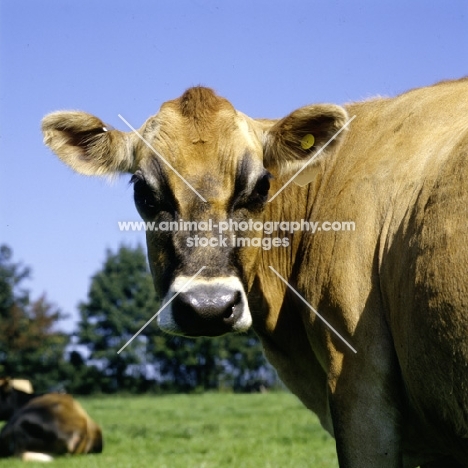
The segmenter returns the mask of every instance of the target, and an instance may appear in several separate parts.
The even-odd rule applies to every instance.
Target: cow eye
[[[255,196],[262,197],[267,197],[270,187],[270,181],[271,175],[269,174],[265,174],[258,180],[253,193]]]
[[[153,189],[147,182],[143,176],[139,174],[135,174],[132,178],[130,182],[133,183],[134,191],[134,200],[137,210],[143,218],[151,218],[157,215],[170,216],[174,216],[176,210],[175,208],[176,204],[172,196],[168,193]]]
[[[158,209],[158,205],[157,200],[155,194],[151,188],[144,179],[136,175],[132,177],[130,182],[133,183],[134,193],[134,201],[137,208],[140,213],[143,217],[147,216],[148,217],[157,213]]]
[[[262,210],[265,203],[266,203],[270,186],[270,180],[271,176],[268,172],[260,177],[257,181],[255,186],[251,193],[245,201],[239,204],[238,208],[246,208],[253,211]]]

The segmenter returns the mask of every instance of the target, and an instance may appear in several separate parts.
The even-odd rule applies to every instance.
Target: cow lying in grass
[[[54,393],[40,395],[26,392],[16,387],[14,380],[0,379],[0,418],[8,421],[0,433],[0,457],[16,456],[26,461],[51,461],[54,455],[96,453],[101,453],[103,445],[101,428],[90,418],[82,407],[71,395]]]

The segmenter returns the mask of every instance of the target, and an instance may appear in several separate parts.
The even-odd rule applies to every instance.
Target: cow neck
[[[310,183],[302,187],[292,183],[275,198],[272,202],[268,203],[264,215],[264,222],[271,221],[281,221],[292,222],[313,221],[316,203],[323,193],[322,186],[324,178],[322,168],[317,168],[316,176]],[[293,267],[297,260],[298,251],[302,240],[304,231],[298,230],[293,233],[289,233],[279,230],[270,235],[273,237],[288,238],[288,247],[279,247],[262,251],[262,257],[263,269],[268,268],[270,264],[276,269],[275,264],[278,265],[278,273],[281,270],[285,277],[289,278],[293,272]],[[272,191],[273,194],[277,184],[275,184]]]

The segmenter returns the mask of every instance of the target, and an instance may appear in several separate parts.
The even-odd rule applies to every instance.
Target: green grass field
[[[296,398],[286,392],[248,395],[230,394],[179,395],[165,396],[105,396],[79,400],[90,414],[103,428],[105,445],[103,454],[58,458],[50,465],[56,468],[143,468],[147,467],[168,468],[291,468],[311,467],[316,468],[334,468],[338,467],[333,440],[321,427],[316,417],[306,410]],[[23,462],[10,459],[0,460],[0,468],[25,466]],[[27,467],[45,466],[41,463],[27,463]]]

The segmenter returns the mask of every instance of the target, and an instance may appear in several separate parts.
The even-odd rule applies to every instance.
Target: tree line
[[[79,319],[75,330],[71,334],[60,330],[59,323],[68,317],[44,295],[32,300],[30,291],[23,284],[31,275],[30,268],[13,260],[12,248],[3,244],[0,248],[0,376],[31,379],[37,391],[63,390],[78,394],[127,392],[132,393],[155,392],[197,392],[211,390],[250,392],[277,386],[279,382],[274,371],[264,358],[259,340],[253,332],[227,335],[221,337],[193,339],[162,333],[153,320],[122,352],[118,352],[154,315],[160,309],[160,300],[154,291],[143,248],[122,245],[115,251],[107,250],[103,266],[92,278],[87,298],[78,305]]]

